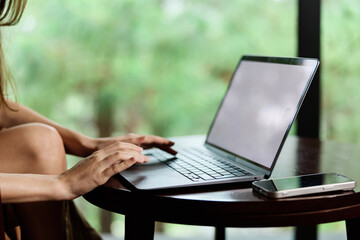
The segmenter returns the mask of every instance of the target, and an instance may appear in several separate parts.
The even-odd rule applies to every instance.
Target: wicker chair
[[[0,193],[0,240],[5,240],[5,234],[4,229],[3,216],[1,200],[1,191]]]

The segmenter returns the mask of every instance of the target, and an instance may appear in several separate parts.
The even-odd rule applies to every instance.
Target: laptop
[[[179,151],[175,157],[159,149],[153,149],[145,150],[145,154],[150,156],[150,162],[143,164],[135,165],[119,174],[120,178],[136,190],[155,190],[179,188],[237,182],[249,182],[266,178],[270,176],[285,140],[295,119],[319,64],[318,59],[256,56],[243,56],[240,60],[233,75],[226,92],[210,127],[205,139],[189,137],[180,138],[184,141],[175,142],[175,150]]]

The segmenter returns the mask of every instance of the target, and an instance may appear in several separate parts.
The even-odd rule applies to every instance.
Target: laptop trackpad
[[[120,173],[126,180],[130,182],[138,189],[168,188],[170,184],[170,186],[181,186],[185,184],[190,184],[188,183],[193,182],[187,178],[169,167],[163,163],[149,156],[150,158],[149,162],[141,164],[136,164],[128,169]],[[172,161],[171,159],[166,161]],[[166,181],[163,180],[166,179]]]

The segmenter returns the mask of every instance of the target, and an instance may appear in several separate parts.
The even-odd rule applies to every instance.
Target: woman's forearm
[[[0,187],[2,203],[12,203],[25,202],[44,201],[67,200],[70,195],[67,190],[66,185],[62,183],[57,175],[48,175],[26,174],[14,174],[0,173]]]
[[[9,102],[10,107],[17,111],[12,111],[6,108],[1,108],[0,126],[7,128],[16,126],[21,124],[32,123],[42,123],[54,127],[58,131],[62,138],[66,149],[67,153],[83,157],[87,156],[97,149],[94,143],[94,139],[88,137],[79,133],[64,127],[52,121],[38,113],[27,107],[13,102]]]
[[[90,191],[100,185],[106,183],[111,176],[124,170],[131,166],[136,162],[141,163],[147,162],[149,158],[141,153],[143,149],[132,144],[118,142],[107,147],[79,161],[75,166],[59,175],[18,174],[10,173],[0,173],[0,184],[1,198],[3,203],[31,202],[38,201],[46,201],[69,200],[76,198]]]

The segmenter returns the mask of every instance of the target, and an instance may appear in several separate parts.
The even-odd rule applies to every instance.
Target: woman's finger
[[[147,135],[141,136],[132,134],[129,138],[122,140],[125,142],[132,143],[139,146],[146,148],[149,148],[156,147],[165,151],[173,155],[177,155],[177,151],[176,151],[170,147],[174,145],[174,142],[173,142],[169,140],[158,136],[152,135]]]
[[[143,142],[145,138],[145,136],[135,136],[127,138],[121,141],[125,142],[135,144],[135,145],[140,146]]]
[[[144,139],[141,145],[139,145],[146,149],[149,148],[155,147],[163,150],[173,155],[176,155],[177,153],[178,152],[171,148],[174,144],[175,143],[169,140],[158,136],[151,135],[147,135],[143,137],[145,138]]]
[[[130,159],[116,163],[113,164],[109,166],[104,170],[102,174],[103,174],[104,178],[108,179],[109,178],[114,175],[132,166],[136,161],[134,158],[130,158]]]
[[[116,151],[121,151],[131,150],[139,152],[142,152],[143,150],[143,148],[130,143],[124,142],[116,142],[108,146],[102,150],[100,150],[104,152],[105,153],[110,153]]]
[[[170,154],[175,156],[177,153],[177,151],[168,146],[158,145],[160,146],[155,146],[158,148],[169,153],[170,153]]]
[[[107,153],[109,154],[107,156],[102,158],[104,160],[101,160],[101,165],[106,168],[107,167],[111,165],[122,161],[126,161],[132,158],[134,158],[136,163],[143,163],[148,161],[149,159],[150,158],[138,152],[129,150],[130,151],[115,151],[111,153]]]
[[[174,144],[175,143],[165,138],[153,135],[145,135],[143,140],[142,143],[143,144],[156,144],[169,146],[173,146]]]

